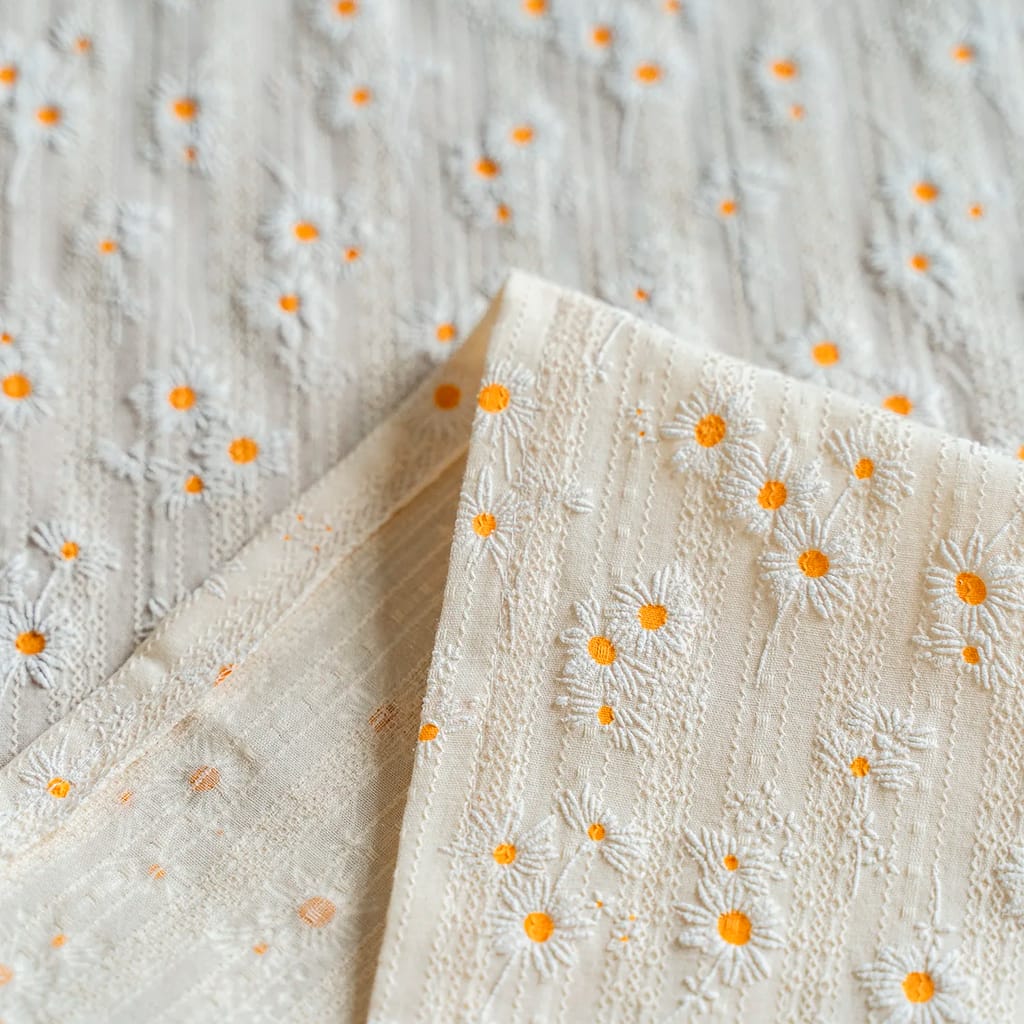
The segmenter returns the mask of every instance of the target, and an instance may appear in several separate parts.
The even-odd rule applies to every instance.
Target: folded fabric
[[[1024,618],[1023,487],[1016,461],[834,394],[706,351],[599,303],[517,274],[467,344],[364,443],[168,618],[110,681],[1,771],[0,1010],[4,1021],[617,1021],[1016,1021],[1023,1012],[1017,927],[1024,922],[1024,861],[1019,814],[1024,734],[1018,634]]]

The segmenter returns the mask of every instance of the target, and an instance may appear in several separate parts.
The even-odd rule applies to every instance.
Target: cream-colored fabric
[[[1016,922],[1024,915],[1024,856],[1016,811],[1024,746],[1018,634],[1024,611],[1023,483],[1016,461],[880,410],[713,353],[591,300],[517,274],[475,337],[372,436],[168,619],[105,687],[11,762],[0,777],[5,861],[0,881],[0,1011],[5,1021],[270,1020],[498,1020],[1015,1021],[1021,1013]]]

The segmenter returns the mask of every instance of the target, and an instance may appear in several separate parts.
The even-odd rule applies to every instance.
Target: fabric
[[[471,340],[317,486],[278,516],[221,574],[172,613],[115,676],[2,770],[1,993],[4,1020],[511,1020],[1016,1021],[1021,1012],[1016,933],[1024,900],[1019,820],[1022,721],[1016,633],[1024,607],[1021,469],[1016,460],[822,389],[710,352],[596,301],[515,274]]]

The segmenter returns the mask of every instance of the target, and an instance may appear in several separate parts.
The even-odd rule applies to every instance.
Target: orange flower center
[[[92,49],[92,40],[86,36],[80,36],[74,42],[74,49],[80,54],[84,54],[88,52]]]
[[[491,414],[499,413],[506,409],[510,402],[511,396],[508,388],[499,383],[491,383],[484,386],[478,394],[478,405],[484,411]]]
[[[733,216],[739,207],[735,199],[727,198],[721,201],[719,205],[719,211],[722,216],[729,217]]]
[[[114,254],[118,250],[118,246],[117,242],[109,238],[103,238],[98,244],[98,249],[101,254],[108,255]]]
[[[186,121],[190,121],[194,119],[198,112],[198,104],[196,100],[190,97],[179,97],[172,102],[171,107],[174,116],[180,120]]]
[[[901,394],[894,394],[886,397],[881,404],[887,410],[896,414],[905,416],[910,414],[913,408],[913,404],[908,396]]]
[[[210,792],[220,784],[221,774],[215,766],[201,765],[189,773],[188,782],[191,789],[197,793]]]
[[[439,734],[439,728],[435,723],[427,722],[422,725],[418,734],[418,742],[430,742],[436,739]]]
[[[450,410],[454,408],[459,404],[461,397],[461,391],[459,387],[453,384],[445,383],[438,386],[434,393],[434,403],[439,409],[446,410]]]
[[[0,66],[0,84],[8,86],[12,86],[16,83],[18,76],[18,70],[16,66],[12,65]]]
[[[250,463],[256,459],[259,453],[259,445],[254,439],[247,437],[238,437],[231,441],[228,447],[228,455],[235,463],[242,464]]]
[[[280,296],[278,303],[282,311],[289,313],[296,313],[300,307],[301,301],[298,295],[293,293],[289,293]]]
[[[968,215],[973,219],[981,219],[984,215],[985,212],[983,204],[979,203],[973,203],[968,209]]]
[[[751,938],[752,926],[750,919],[744,914],[737,910],[732,910],[720,915],[717,924],[719,936],[728,944],[738,946],[747,944]]]
[[[966,646],[961,650],[962,658],[965,663],[973,666],[979,664],[981,659],[979,650],[974,646]]]
[[[502,843],[495,847],[492,854],[494,861],[501,866],[507,866],[515,861],[517,854],[517,850],[515,845],[511,843]]]
[[[511,132],[511,139],[518,145],[529,145],[534,139],[535,133],[533,127],[528,124],[521,124],[514,127]]]
[[[437,341],[441,343],[446,343],[450,342],[455,338],[457,331],[455,324],[449,321],[438,325],[435,330],[435,336]]]
[[[200,476],[193,474],[187,477],[183,485],[184,491],[190,494],[201,494],[205,487],[204,482]]]
[[[27,656],[35,656],[41,654],[44,650],[46,646],[46,639],[44,634],[34,630],[30,630],[19,633],[15,640],[14,645],[17,651],[21,654]]]
[[[36,113],[36,117],[39,123],[47,127],[55,127],[61,120],[61,109],[55,105],[46,105],[37,109]]]
[[[46,786],[46,790],[49,795],[56,799],[65,799],[69,794],[72,784],[70,780],[59,776],[55,776],[49,780]]]
[[[182,385],[174,388],[168,393],[167,398],[168,402],[175,410],[182,411],[186,411],[195,405],[196,396],[194,390],[190,386]]]
[[[543,16],[547,11],[547,0],[523,0],[522,5],[524,11],[532,17]]]
[[[606,836],[606,829],[601,823],[592,823],[587,830],[587,835],[592,841],[599,842],[604,840]]]
[[[293,233],[297,240],[303,243],[309,243],[315,241],[319,238],[319,230],[315,224],[309,221],[302,220],[297,222],[293,226]]]
[[[975,573],[963,572],[958,574],[955,580],[955,588],[958,598],[963,602],[972,606],[976,606],[984,602],[987,596],[987,587],[983,579]]]
[[[6,964],[0,963],[0,989],[13,980],[14,976],[13,970],[8,966]]]
[[[915,253],[910,258],[908,262],[910,267],[914,270],[920,273],[924,273],[928,271],[931,265],[931,260],[925,253]]]
[[[72,540],[68,540],[63,543],[61,547],[61,554],[64,559],[69,561],[77,558],[80,552],[80,548],[78,544]]]
[[[606,48],[611,45],[613,38],[613,31],[609,26],[602,24],[597,24],[591,30],[591,41],[596,47]]]
[[[364,106],[371,102],[372,98],[372,89],[365,87],[358,87],[352,91],[350,98],[353,105],[358,106]]]
[[[861,457],[854,466],[854,476],[858,479],[862,480],[871,478],[875,470],[873,460],[867,457]]]
[[[852,775],[856,778],[864,778],[870,773],[870,763],[864,756],[857,756],[849,763],[849,769]]]
[[[708,448],[716,446],[725,438],[727,429],[726,420],[716,413],[708,413],[701,418],[696,425],[694,433],[697,443],[703,447]]]
[[[497,526],[497,522],[496,518],[493,514],[486,512],[481,512],[472,518],[472,528],[477,535],[484,538],[488,537],[493,533]]]
[[[760,506],[764,509],[770,511],[776,511],[784,505],[788,496],[788,492],[784,482],[777,480],[768,480],[760,489],[757,499]]]
[[[596,714],[597,720],[601,726],[607,726],[613,723],[615,719],[613,708],[606,704],[600,706]]]
[[[644,85],[651,85],[657,83],[661,78],[663,73],[661,68],[658,64],[651,62],[645,62],[638,65],[634,71],[634,76],[637,81]]]
[[[489,157],[481,157],[476,162],[474,168],[477,175],[481,177],[490,179],[499,175],[501,170],[500,166],[496,161]]]
[[[829,571],[830,563],[828,556],[818,549],[809,549],[800,554],[797,561],[800,569],[808,578],[819,578],[823,576]]]
[[[611,665],[616,659],[616,649],[610,638],[603,636],[592,636],[588,642],[587,649],[589,656],[598,664],[604,666]]]
[[[21,400],[29,396],[32,390],[31,384],[27,377],[20,373],[15,373],[5,377],[0,385],[5,395],[9,398],[17,400]]]
[[[739,861],[736,855],[730,853],[724,856],[722,862],[724,867],[729,871],[734,871],[738,869],[739,865]]]
[[[975,53],[973,47],[967,44],[957,44],[952,50],[952,56],[955,61],[959,63],[969,63],[974,59]]]
[[[787,80],[795,78],[798,73],[798,67],[795,61],[788,59],[774,61],[771,68],[773,74],[780,79]]]
[[[533,942],[540,943],[548,941],[554,932],[555,927],[553,919],[547,914],[542,912],[532,912],[524,918],[523,927],[528,938]]]
[[[902,987],[905,997],[909,1002],[918,1004],[929,1002],[935,994],[935,983],[928,972],[909,972],[902,981]]]
[[[924,203],[932,203],[939,197],[939,188],[932,182],[924,180],[915,184],[913,188],[913,193],[916,199]]]
[[[357,0],[339,0],[335,5],[335,11],[338,16],[345,17],[351,17],[357,14],[358,10],[358,4]]]
[[[667,609],[663,605],[657,604],[645,604],[638,609],[638,618],[643,629],[653,631],[660,629],[666,624],[668,617]]]
[[[314,896],[302,903],[297,911],[300,920],[307,926],[317,929],[325,927],[334,918],[336,911],[336,906],[330,899],[320,896]]]
[[[812,359],[820,366],[830,366],[836,364],[840,358],[839,346],[829,340],[824,340],[814,345],[811,350]]]

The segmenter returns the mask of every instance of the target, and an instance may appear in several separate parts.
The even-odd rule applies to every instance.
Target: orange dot
[[[219,670],[212,685],[215,687],[221,685],[226,679],[230,677],[236,667],[234,663],[228,663],[220,666]]]
[[[804,106],[800,104],[792,104],[789,109],[790,117],[794,120],[801,120],[805,117],[806,111]]]
[[[638,618],[643,629],[651,631],[655,631],[661,628],[666,624],[668,617],[667,609],[663,605],[657,604],[645,604],[638,609]]]
[[[297,911],[300,920],[309,927],[318,929],[326,926],[334,918],[336,911],[336,906],[330,899],[320,896],[314,896],[302,903]]]
[[[315,241],[319,238],[319,230],[315,224],[309,221],[302,220],[297,222],[293,226],[293,233],[297,240],[303,243],[309,243]]]
[[[662,69],[658,64],[651,62],[645,62],[638,65],[634,70],[634,76],[637,81],[646,86],[656,84],[661,78],[663,73]]]
[[[198,151],[196,147],[191,145],[185,147],[183,150],[183,157],[187,163],[194,163],[198,156]]]
[[[614,709],[610,706],[605,704],[599,707],[596,713],[597,720],[601,726],[607,726],[613,723],[615,719]]]
[[[907,262],[911,268],[920,273],[926,272],[930,269],[931,261],[929,257],[923,253],[914,253]]]
[[[915,198],[921,202],[926,203],[932,203],[938,198],[940,189],[932,182],[924,180],[915,184],[912,191]]]
[[[606,828],[600,823],[592,823],[587,830],[587,835],[592,841],[599,842],[604,840],[606,836]]]
[[[856,478],[862,480],[869,479],[873,476],[875,469],[873,461],[867,457],[862,457],[856,463],[853,471]]]
[[[184,121],[190,121],[195,118],[198,112],[198,103],[194,98],[188,97],[179,97],[172,101],[171,106],[172,111],[175,117]]]
[[[544,943],[553,935],[555,927],[553,919],[547,914],[542,912],[532,912],[524,918],[523,927],[528,938],[535,943]]]
[[[733,216],[737,212],[738,206],[736,200],[729,198],[725,198],[719,204],[719,211],[722,216],[729,217]]]
[[[750,919],[744,914],[736,909],[719,915],[717,926],[719,935],[726,943],[737,946],[744,945],[749,942],[752,931],[752,925]]]
[[[513,127],[510,134],[513,141],[518,145],[529,145],[534,140],[535,134],[534,128],[528,124],[521,124]]]
[[[65,799],[69,794],[72,784],[70,780],[57,776],[50,779],[46,786],[46,790],[49,795],[56,799]]]
[[[204,480],[196,474],[192,474],[186,478],[183,485],[183,489],[186,493],[193,494],[197,494],[202,493],[205,488]]]
[[[968,664],[973,666],[979,664],[981,659],[979,649],[974,646],[965,646],[961,652],[963,661]]]
[[[66,945],[68,940],[66,935],[63,933],[58,933],[51,938],[50,943],[51,948],[58,949]]]
[[[951,52],[954,61],[961,63],[968,63],[974,60],[975,54],[974,48],[970,45],[961,43],[954,46]]]
[[[0,963],[0,988],[5,986],[13,980],[14,976],[14,972],[7,964]]]
[[[259,453],[259,445],[255,440],[249,437],[239,437],[232,440],[228,447],[228,455],[236,464],[245,464],[250,463],[256,459]]]
[[[131,790],[123,790],[118,796],[118,802],[123,806],[128,806],[133,802],[134,796],[134,792]]]
[[[515,861],[517,854],[517,849],[515,845],[511,843],[502,843],[495,847],[492,854],[494,861],[501,866],[507,866]]]
[[[505,410],[510,403],[511,395],[507,387],[499,383],[491,383],[484,386],[478,394],[478,405],[484,411],[491,414],[496,414]]]
[[[494,532],[497,527],[497,522],[496,518],[493,514],[486,512],[481,512],[472,518],[472,528],[477,535],[484,538],[488,537]]]
[[[60,108],[55,105],[47,105],[37,109],[36,114],[37,121],[41,124],[47,127],[53,127],[60,123],[62,116]]]
[[[436,388],[434,394],[434,403],[437,408],[444,410],[450,410],[456,407],[459,403],[461,399],[461,391],[459,387],[450,383],[443,383]]]
[[[522,6],[524,11],[531,16],[537,17],[542,16],[547,13],[547,0],[522,0]]]
[[[346,262],[352,263],[358,261],[361,256],[361,250],[356,247],[349,247],[344,252],[343,256]]]
[[[40,654],[46,649],[46,639],[44,634],[34,630],[30,630],[19,633],[14,642],[14,646],[19,653],[25,656],[35,656]]]
[[[32,390],[31,384],[27,377],[20,373],[14,373],[4,378],[0,385],[5,395],[9,398],[16,400],[20,400],[24,399],[30,395]]]
[[[62,557],[66,560],[73,560],[79,556],[80,548],[78,544],[72,540],[68,540],[63,543],[60,550]]]
[[[73,46],[77,53],[82,54],[88,53],[92,48],[92,40],[86,36],[79,36],[74,42]]]
[[[350,99],[353,105],[358,106],[363,106],[369,104],[373,98],[373,94],[371,89],[367,87],[357,87],[351,92]]]
[[[493,159],[485,156],[478,159],[474,165],[474,169],[477,175],[484,178],[493,178],[499,175],[501,171],[500,165]]]
[[[912,1003],[919,1004],[929,1002],[935,994],[935,983],[928,972],[909,972],[902,982],[902,989],[907,1000]]]
[[[716,413],[708,413],[701,418],[696,425],[694,433],[698,444],[706,448],[710,448],[716,446],[725,438],[727,429],[726,420]]]
[[[0,332],[0,343],[9,345],[13,343],[14,339],[12,334],[8,331]]]
[[[16,66],[12,65],[0,66],[0,84],[8,86],[13,86],[17,81],[19,72]]]
[[[739,867],[739,861],[736,855],[730,853],[730,854],[725,855],[722,862],[724,867],[729,871],[736,871]]]
[[[650,293],[645,289],[641,287],[636,287],[634,290],[634,298],[637,302],[646,303],[650,297]]]
[[[166,877],[166,870],[161,865],[154,863],[149,866],[147,873],[152,879],[160,880]]]
[[[838,345],[830,340],[823,340],[814,345],[811,350],[811,356],[815,363],[821,366],[830,366],[836,364],[840,358],[840,353]]]
[[[345,17],[354,17],[358,12],[358,4],[357,0],[339,0],[335,5],[335,11],[338,16]]]
[[[188,782],[191,789],[197,793],[209,792],[217,788],[221,780],[221,773],[216,767],[207,765],[200,765],[189,773]]]
[[[590,35],[591,42],[596,46],[602,48],[606,48],[612,44],[613,40],[613,30],[608,26],[603,24],[599,24],[592,27]]]
[[[603,636],[592,636],[587,643],[587,650],[590,657],[598,664],[604,666],[612,665],[616,658],[616,649],[610,638]]]
[[[452,341],[456,337],[457,331],[456,325],[449,321],[439,323],[435,329],[435,337],[438,342],[443,343],[447,343]]]
[[[173,388],[167,395],[167,401],[175,410],[182,411],[186,411],[193,407],[196,400],[196,396],[194,390],[190,386],[182,385]]]
[[[258,956],[263,956],[269,949],[269,945],[263,941],[252,946],[252,952]]]
[[[118,249],[118,245],[117,242],[109,238],[104,238],[99,242],[97,247],[100,253],[106,255],[110,255],[116,253]]]
[[[764,509],[770,511],[776,511],[784,505],[788,496],[787,487],[783,481],[775,480],[768,480],[761,488],[757,497],[759,505]]]
[[[984,217],[985,211],[983,204],[979,203],[972,203],[968,209],[968,216],[972,219],[980,219]]]
[[[436,739],[439,734],[439,728],[435,723],[427,722],[422,725],[418,734],[418,742],[430,742]]]
[[[778,78],[784,80],[794,79],[798,74],[798,67],[795,61],[788,59],[781,59],[772,63],[771,68],[773,74]]]
[[[864,778],[870,773],[870,763],[864,756],[857,756],[849,763],[849,769],[852,775],[856,778]]]
[[[512,216],[512,210],[506,203],[499,203],[495,211],[495,218],[498,223],[505,224],[511,220]]]
[[[797,560],[800,570],[809,578],[819,578],[823,576],[829,571],[830,563],[828,556],[818,549],[808,549],[801,553]]]
[[[288,293],[280,296],[278,302],[280,309],[285,312],[290,313],[295,313],[299,310],[301,303],[300,297],[296,294],[292,293]]]
[[[987,587],[983,579],[975,573],[967,572],[961,572],[955,578],[955,590],[958,597],[961,601],[972,606],[976,606],[984,602],[987,596]]]
[[[900,394],[893,394],[883,399],[882,406],[889,411],[899,415],[909,415],[913,409],[913,403],[906,395]]]

